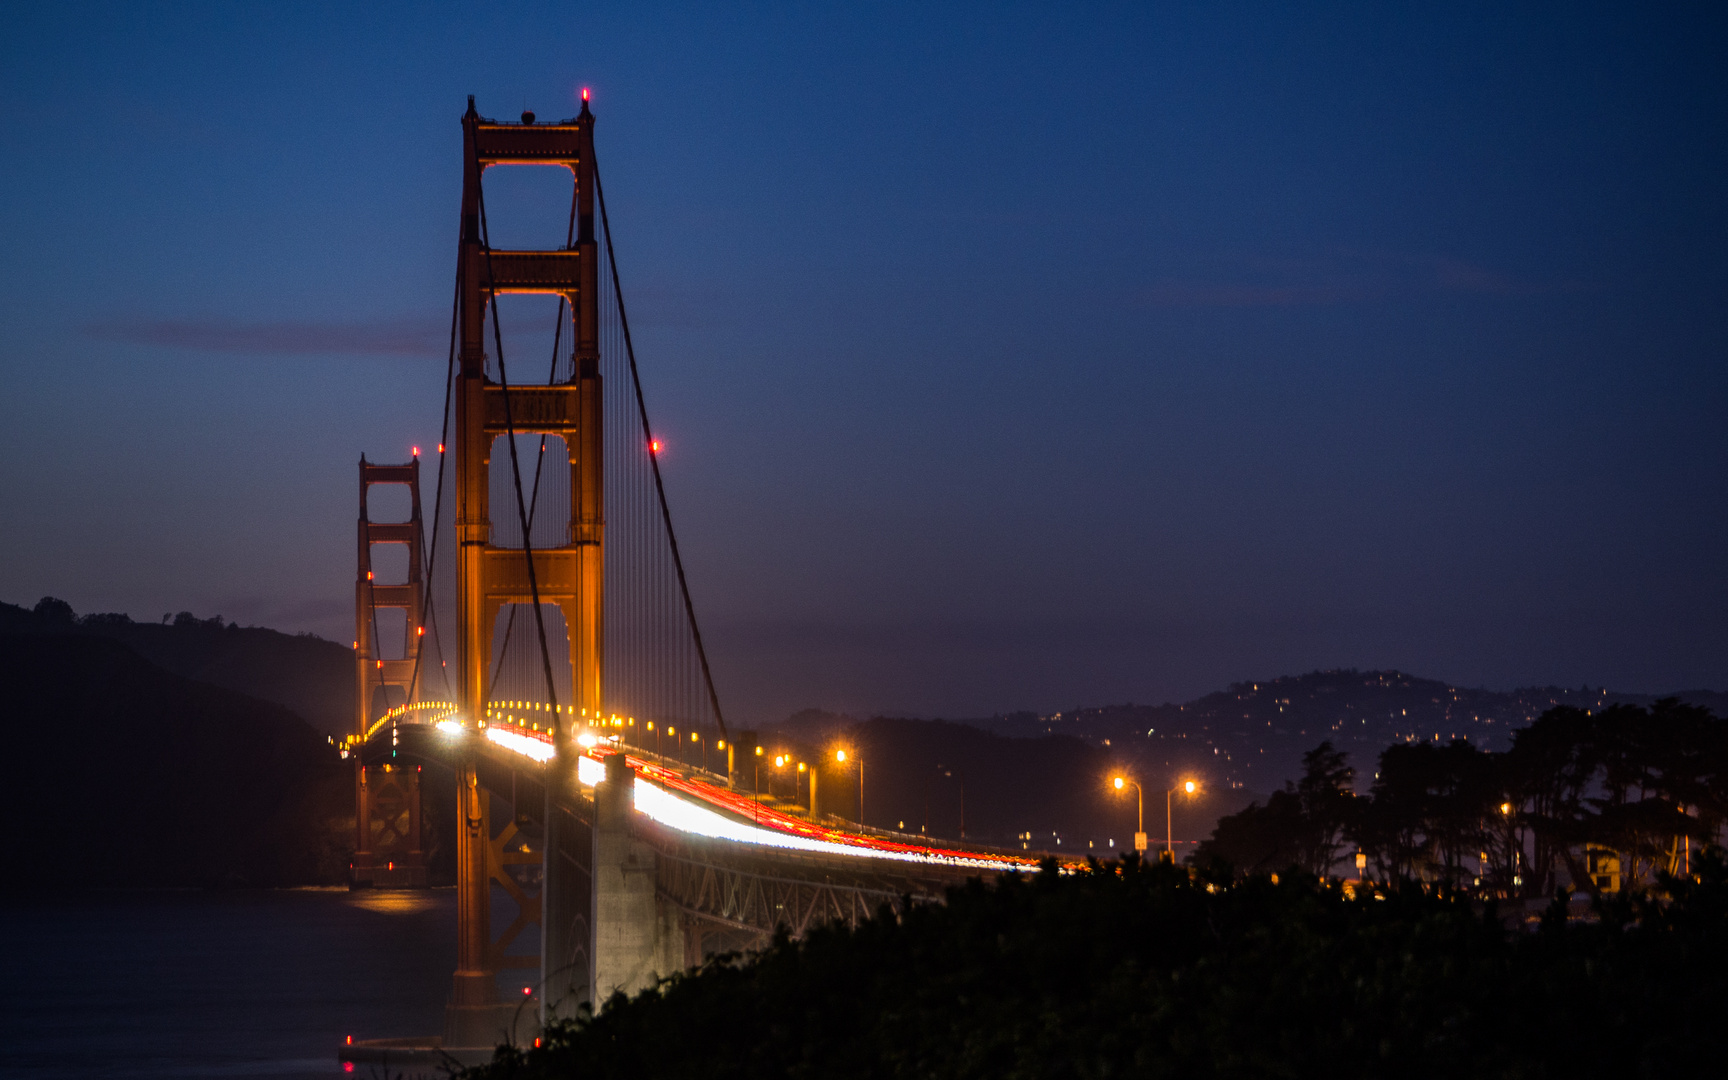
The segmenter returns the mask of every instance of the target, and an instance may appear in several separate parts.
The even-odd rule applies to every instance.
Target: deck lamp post
[[[1137,794],[1137,829],[1134,839],[1134,847],[1137,852],[1143,853],[1147,848],[1147,838],[1144,831],[1143,810],[1143,789],[1138,782],[1123,776],[1117,776],[1112,781],[1114,788],[1118,791],[1122,791],[1130,784],[1135,787]]]
[[[1177,789],[1190,796],[1199,792],[1199,784],[1193,780],[1187,780],[1174,787],[1166,789],[1166,850],[1163,856],[1163,861],[1174,862],[1173,849],[1172,798]],[[1137,830],[1135,836],[1135,850],[1142,853],[1147,850],[1148,844],[1144,829],[1143,802],[1143,789],[1139,783],[1131,778],[1119,775],[1111,781],[1116,790],[1121,791],[1129,785],[1135,786],[1137,794]]]
[[[1167,826],[1166,833],[1166,846],[1165,861],[1173,863],[1173,835],[1171,809],[1171,797],[1176,789],[1172,788],[1166,791]],[[1185,794],[1192,795],[1198,791],[1198,784],[1191,779],[1182,783],[1181,787]]]
[[[842,748],[834,751],[834,759],[837,764],[843,765],[852,760],[856,763],[858,779],[858,797],[857,820],[860,825],[864,824],[863,784],[864,762],[861,756]]]

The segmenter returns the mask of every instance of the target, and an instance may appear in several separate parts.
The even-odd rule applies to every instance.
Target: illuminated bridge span
[[[457,805],[458,959],[442,1038],[376,1041],[344,1049],[348,1059],[405,1064],[416,1054],[471,1056],[504,1041],[529,1042],[542,1025],[621,992],[634,993],[717,952],[759,947],[780,927],[796,935],[829,920],[853,924],[882,908],[940,899],[943,888],[973,875],[1034,868],[1026,857],[863,828],[820,813],[816,769],[807,806],[789,806],[755,790],[758,754],[754,732],[728,732],[700,636],[668,508],[629,331],[593,146],[593,119],[585,95],[579,116],[554,123],[488,121],[470,107],[462,119],[464,178],[445,403],[429,527],[425,520],[419,449],[405,465],[360,461],[355,728],[342,750],[356,765],[355,887],[425,886],[421,779],[454,773]],[[573,182],[563,244],[539,250],[493,248],[482,181],[490,167],[527,165],[564,168]],[[553,313],[546,382],[513,381],[505,347],[529,321],[514,304],[537,302]],[[390,516],[374,500],[392,489],[406,490],[405,508]]]

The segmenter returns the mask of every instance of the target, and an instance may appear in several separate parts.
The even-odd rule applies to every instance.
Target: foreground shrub
[[[495,1062],[470,1074],[478,1078],[845,1077],[1648,1077],[1717,1070],[1727,1048],[1728,870],[1711,854],[1696,882],[1670,883],[1672,903],[1624,904],[1592,922],[1568,924],[1557,905],[1537,929],[1507,928],[1492,909],[1411,886],[1353,898],[1312,878],[1191,878],[1187,870],[1126,860],[1064,877],[1052,872],[953,890],[947,904],[916,908],[899,920],[886,913],[854,930],[823,928],[799,943],[782,939],[756,957],[719,960],[630,1000],[615,997],[597,1016],[553,1028],[537,1050],[502,1050]]]

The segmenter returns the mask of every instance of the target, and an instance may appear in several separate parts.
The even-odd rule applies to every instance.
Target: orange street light
[[[1173,863],[1173,836],[1171,806],[1171,797],[1176,789],[1172,788],[1166,790],[1166,808],[1167,812],[1166,845],[1165,861]],[[1191,779],[1182,782],[1181,789],[1185,794],[1192,796],[1199,791],[1199,784]]]
[[[843,765],[850,761],[856,762],[858,778],[858,799],[857,820],[860,825],[864,825],[864,805],[863,801],[864,789],[864,763],[862,757],[844,748],[839,748],[834,751],[834,760],[839,764]]]
[[[1136,852],[1144,852],[1147,847],[1147,839],[1144,831],[1143,812],[1143,788],[1138,782],[1124,776],[1118,776],[1112,779],[1113,787],[1118,791],[1124,790],[1127,785],[1131,784],[1136,788],[1137,796],[1137,830],[1135,834],[1134,844]]]

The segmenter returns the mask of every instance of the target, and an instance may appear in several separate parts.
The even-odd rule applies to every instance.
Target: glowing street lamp
[[[1143,789],[1138,782],[1124,776],[1117,776],[1112,781],[1114,788],[1118,791],[1124,790],[1127,785],[1131,784],[1135,787],[1137,794],[1137,829],[1134,839],[1134,847],[1137,852],[1144,852],[1147,848],[1147,838],[1144,831],[1143,812]]]
[[[1171,797],[1176,789],[1172,788],[1166,790],[1166,800],[1167,820],[1165,861],[1173,863],[1173,835],[1171,811]],[[1186,795],[1193,796],[1199,791],[1199,784],[1193,780],[1187,780],[1182,783],[1181,788]]]
[[[1116,776],[1112,781],[1114,788],[1120,792],[1131,783],[1137,790],[1137,831],[1135,835],[1135,851],[1144,852],[1148,847],[1143,818],[1143,789],[1137,781],[1125,776]],[[1191,796],[1201,790],[1198,782],[1190,779],[1166,790],[1166,849],[1164,861],[1174,862],[1171,798],[1178,789]]]
[[[860,825],[864,825],[864,764],[863,759],[854,752],[841,748],[834,751],[834,759],[837,764],[844,765],[849,761],[855,762],[858,776],[858,799],[857,820]]]

